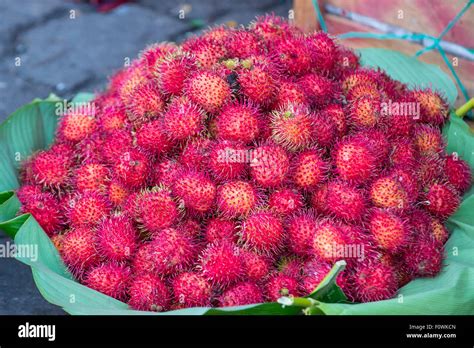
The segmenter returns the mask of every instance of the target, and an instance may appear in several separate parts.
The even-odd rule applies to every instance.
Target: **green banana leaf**
[[[18,259],[31,267],[35,283],[46,300],[61,307],[68,313],[93,315],[97,314],[124,315],[129,314],[152,315],[256,315],[261,314],[278,315],[313,314],[474,314],[474,188],[465,194],[460,209],[448,220],[448,227],[452,234],[446,246],[446,258],[443,270],[436,278],[416,279],[402,288],[394,299],[376,302],[359,304],[348,303],[340,288],[335,285],[335,278],[345,265],[337,263],[322,282],[308,298],[280,299],[278,303],[267,303],[227,308],[191,308],[162,313],[154,313],[131,310],[128,305],[84,286],[75,281],[65,266],[53,244],[33,217],[28,214],[17,216],[20,205],[14,191],[19,187],[18,170],[21,161],[36,151],[47,147],[53,140],[57,123],[56,104],[63,101],[53,95],[44,100],[37,99],[14,112],[0,127],[0,229],[13,238],[17,245],[37,246],[38,254],[36,258],[20,255]],[[394,78],[409,84],[410,87],[430,87],[443,92],[452,108],[457,95],[455,85],[438,67],[426,64],[398,52],[382,49],[360,49],[362,64],[383,69]],[[474,138],[468,126],[453,114],[444,130],[449,152],[456,152],[469,163],[474,171]],[[83,102],[94,98],[91,94],[81,93],[72,102]]]

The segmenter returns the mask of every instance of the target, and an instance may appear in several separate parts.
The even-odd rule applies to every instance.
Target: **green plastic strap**
[[[318,0],[312,0],[312,3],[317,15],[321,28],[324,32],[327,32],[327,27],[323,16],[320,10],[319,4]]]

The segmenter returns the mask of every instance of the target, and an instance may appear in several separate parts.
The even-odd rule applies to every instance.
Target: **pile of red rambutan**
[[[178,45],[166,42],[148,47],[137,60],[111,77],[108,89],[94,98],[95,113],[72,109],[60,118],[56,140],[50,148],[32,155],[22,166],[23,185],[17,192],[23,211],[33,215],[52,240],[72,274],[84,285],[130,304],[133,309],[159,311],[198,306],[230,306],[273,301],[282,296],[305,296],[312,292],[337,260],[346,259],[347,266],[336,282],[351,300],[361,302],[391,299],[400,287],[416,277],[433,277],[441,270],[445,243],[449,234],[443,223],[458,208],[460,197],[471,185],[470,167],[462,160],[446,153],[440,129],[448,118],[448,106],[436,90],[412,90],[378,70],[360,67],[358,56],[321,31],[306,35],[281,18],[265,15],[246,28],[215,27]]]

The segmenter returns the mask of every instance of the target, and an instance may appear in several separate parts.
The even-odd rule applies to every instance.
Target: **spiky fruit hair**
[[[243,282],[235,285],[227,289],[219,298],[219,302],[220,306],[225,307],[234,306],[238,306],[250,304],[260,303],[264,300],[263,294],[261,290],[255,283],[249,282]]]
[[[128,304],[134,309],[139,310],[161,312],[169,309],[171,297],[170,292],[166,285],[160,277],[152,274],[142,274],[135,277],[131,280],[129,289],[130,297]]]

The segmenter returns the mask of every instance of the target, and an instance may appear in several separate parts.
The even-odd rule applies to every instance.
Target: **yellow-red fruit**
[[[410,231],[405,221],[394,213],[387,210],[376,209],[371,212],[369,220],[369,229],[377,245],[381,248],[391,253],[394,253],[400,250],[410,240]]]
[[[343,107],[337,104],[331,104],[323,109],[321,113],[324,119],[330,119],[334,125],[336,130],[336,134],[340,137],[344,136],[347,133],[348,129],[347,121],[345,113]]]
[[[163,42],[152,44],[146,47],[140,54],[140,59],[139,61],[144,63],[150,69],[157,65],[160,61],[164,60],[167,56],[175,54],[178,50],[178,46],[176,44],[169,42]]]
[[[124,106],[120,102],[115,104],[103,106],[101,112],[98,116],[98,125],[101,130],[107,133],[123,129],[129,124],[127,118]]]
[[[225,291],[219,298],[219,302],[222,307],[238,306],[250,304],[254,304],[263,302],[263,295],[261,290],[255,283],[251,282],[244,282],[235,285]]]
[[[206,279],[218,288],[222,288],[239,280],[244,276],[244,268],[241,255],[242,251],[234,244],[226,240],[223,240],[217,243],[209,244],[200,257],[199,267],[203,276]]]
[[[62,250],[61,255],[67,266],[74,274],[79,276],[90,267],[99,263],[100,259],[96,246],[96,235],[94,230],[86,227],[77,227],[79,228],[74,228],[65,233],[62,243]]]
[[[458,158],[457,154],[452,154],[446,157],[445,166],[445,170],[449,183],[458,190],[461,194],[468,190],[471,185],[472,180],[472,176],[470,167],[468,163],[462,159]]]
[[[351,105],[350,112],[350,118],[352,125],[358,128],[365,128],[374,127],[378,124],[380,117],[380,100],[374,98],[370,96],[361,96],[353,101]]]
[[[374,72],[369,70],[363,69],[359,69],[346,75],[342,81],[342,86],[343,92],[347,95],[355,86],[363,84],[373,85],[377,85],[376,78]]]
[[[355,183],[362,183],[367,181],[373,174],[377,163],[376,158],[373,153],[368,139],[364,139],[360,137],[354,138],[345,138],[338,143],[333,151],[334,160],[336,167],[336,171],[342,179]]]
[[[144,123],[139,127],[137,129],[135,134],[137,142],[137,146],[145,151],[155,155],[159,155],[168,151],[172,147],[173,143],[170,136],[165,131],[163,119],[154,120]]]
[[[135,252],[137,245],[138,234],[134,227],[132,222],[128,217],[121,215],[116,215],[102,221],[97,228],[96,232],[97,236],[97,244],[99,252],[106,260],[123,261],[130,259]]]
[[[412,92],[413,98],[419,103],[420,107],[421,118],[422,122],[434,125],[439,126],[443,125],[447,120],[449,115],[449,109],[447,103],[443,100],[439,94],[431,90],[427,89],[428,90],[416,91]]]
[[[318,228],[318,223],[312,214],[304,213],[300,213],[300,214],[290,217],[286,224],[287,228],[289,246],[293,252],[299,255],[307,255],[311,253],[312,248],[312,244],[314,236]]]
[[[281,248],[285,235],[281,219],[273,213],[269,211],[256,211],[244,220],[241,227],[241,241],[250,249],[262,254],[269,254],[277,251]]]
[[[288,188],[278,190],[274,191],[270,196],[268,202],[269,208],[280,214],[284,215],[288,215],[300,209],[303,205],[303,198],[301,194],[296,190]]]
[[[108,180],[109,172],[108,168],[102,164],[98,163],[88,163],[90,164],[85,164],[77,168],[74,173],[75,186],[77,191],[81,192],[90,191],[102,191],[105,187]]]
[[[199,172],[191,170],[187,170],[179,174],[174,184],[173,191],[178,198],[182,199],[185,207],[193,212],[201,213],[205,213],[213,206],[216,194],[216,186],[207,176]]]
[[[118,207],[122,205],[122,204],[128,196],[129,192],[127,188],[120,182],[116,180],[113,180],[108,184],[106,193],[109,198],[110,201],[114,207]]]
[[[273,302],[277,301],[280,297],[285,296],[295,296],[295,297],[299,295],[298,283],[297,279],[287,275],[277,273],[268,280],[265,287],[267,300]]]
[[[330,261],[337,261],[339,257],[339,250],[345,246],[346,242],[342,229],[336,224],[330,220],[324,220],[319,222],[313,237],[312,244],[313,254],[323,260]]]
[[[319,151],[315,149],[310,149],[300,153],[292,160],[292,170],[291,172],[294,184],[295,184],[302,189],[309,189],[314,188],[322,182],[326,175],[327,165]]]
[[[35,182],[39,183],[47,187],[57,187],[66,185],[68,183],[70,175],[70,167],[72,164],[72,157],[67,147],[60,145],[55,145],[51,149],[39,153],[31,159],[31,162],[27,163],[25,169],[27,176],[33,178]]]
[[[233,103],[224,107],[216,118],[217,136],[225,140],[236,141],[241,141],[244,143],[248,143],[254,140],[258,137],[260,130],[259,125],[261,116],[257,108],[248,103]]]
[[[358,221],[363,218],[367,205],[365,196],[363,191],[343,181],[332,181],[327,185],[326,204],[329,212],[338,218],[351,221]]]
[[[97,126],[97,122],[95,116],[88,114],[80,112],[70,112],[63,116],[60,121],[58,131],[58,138],[65,141],[76,143],[84,139],[92,134],[96,130]]]
[[[229,86],[225,80],[224,80],[215,73],[208,71],[202,71],[197,73],[187,81],[186,91],[189,98],[209,112],[216,112],[231,98],[231,91]]]
[[[131,278],[131,271],[129,267],[125,265],[113,263],[104,263],[91,269],[86,276],[84,283],[88,287],[119,300],[123,300],[127,298],[128,289]]]
[[[399,210],[403,210],[409,207],[409,198],[406,191],[403,186],[399,180],[396,176],[388,175],[390,176],[381,177],[373,182],[370,188],[370,196],[373,204],[378,207],[385,208],[390,208]]]
[[[205,37],[194,37],[184,42],[183,47],[184,51],[189,53],[196,58],[197,64],[201,67],[207,69],[211,68],[221,60],[227,55],[227,51],[224,45],[222,45],[216,40],[211,38]]]
[[[142,274],[133,278],[130,284],[129,292],[130,296],[128,303],[132,308],[137,310],[161,312],[167,310],[170,305],[171,295],[166,285],[160,277],[152,274]]]
[[[418,150],[421,155],[431,155],[440,153],[442,151],[444,144],[442,136],[440,130],[435,128],[428,125],[420,124],[415,127],[414,134],[414,143]]]
[[[443,244],[448,240],[449,236],[449,232],[447,229],[439,219],[433,217],[430,221],[429,226],[430,235],[438,242],[441,244]]]
[[[294,151],[306,148],[311,144],[313,132],[313,118],[308,108],[295,104],[289,104],[272,113],[271,125],[272,133],[272,137],[274,141],[289,150]]]
[[[148,120],[159,115],[164,109],[165,104],[158,88],[154,82],[149,82],[137,86],[133,88],[129,96],[126,104],[128,113],[128,117],[131,122],[139,125]]]
[[[236,241],[237,237],[236,223],[231,220],[220,218],[211,218],[207,223],[204,237],[207,243],[214,243],[224,239],[231,241]]]
[[[460,198],[459,194],[454,187],[449,184],[436,182],[426,188],[426,192],[425,197],[427,204],[426,209],[430,212],[438,217],[443,219],[448,217],[454,213],[459,206],[460,202]]]
[[[210,283],[201,275],[193,272],[184,272],[173,279],[172,284],[174,299],[178,304],[178,308],[201,307],[211,306],[212,287]]]
[[[149,160],[147,156],[141,152],[135,149],[130,149],[130,150],[123,152],[116,162],[113,169],[117,178],[129,188],[138,188],[144,185],[146,182],[150,165]]]
[[[187,139],[188,138],[199,134],[204,128],[205,112],[198,106],[185,97],[177,97],[172,100],[168,107],[167,111],[164,115],[162,124],[165,132],[170,138],[178,141]]]
[[[179,55],[174,55],[157,63],[154,68],[154,72],[159,82],[160,87],[163,93],[169,95],[181,95],[184,88],[186,79],[191,75],[196,66],[196,62],[194,57],[184,54],[177,54]]]
[[[68,216],[70,223],[74,226],[96,226],[103,218],[109,214],[110,208],[108,200],[103,196],[94,192],[87,192],[83,194],[78,195],[68,202],[69,205],[68,210]]]
[[[286,178],[289,170],[289,159],[285,150],[277,145],[269,144],[267,145],[262,145],[254,149],[253,158],[251,164],[251,176],[257,183],[263,187],[275,187],[281,185]]]

